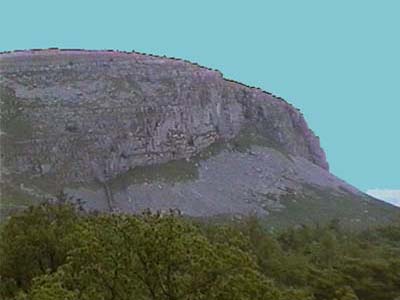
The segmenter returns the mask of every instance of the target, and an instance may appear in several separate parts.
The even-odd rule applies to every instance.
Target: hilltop
[[[88,210],[117,211],[136,213],[147,209],[160,210],[176,209],[185,215],[196,217],[218,217],[256,214],[277,225],[317,222],[339,217],[352,225],[378,224],[392,221],[399,209],[368,196],[329,172],[329,166],[318,138],[308,126],[301,112],[283,99],[261,90],[224,78],[221,72],[199,66],[187,61],[132,52],[47,49],[0,53],[1,147],[2,170],[1,183],[3,212],[57,195],[61,191]]]

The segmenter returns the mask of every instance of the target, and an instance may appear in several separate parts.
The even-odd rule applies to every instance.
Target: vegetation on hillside
[[[91,299],[158,299],[163,300],[231,299],[310,300],[393,300],[400,296],[400,223],[356,233],[343,229],[338,221],[333,221],[326,225],[300,226],[271,233],[254,218],[222,225],[196,222],[171,213],[166,215],[146,213],[140,216],[117,214],[86,214],[69,205],[43,204],[11,216],[1,227],[0,238],[0,299],[62,300]]]

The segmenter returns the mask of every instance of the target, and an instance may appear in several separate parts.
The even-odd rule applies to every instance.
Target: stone
[[[42,164],[41,167],[41,171],[42,175],[44,175],[50,172],[51,168],[51,165],[49,164]]]
[[[136,53],[99,51],[61,50],[47,50],[0,53],[1,144],[2,150],[1,162],[2,170],[1,183],[31,195],[49,195],[63,189],[75,197],[84,200],[86,209],[121,211],[136,213],[146,209],[159,210],[178,209],[192,216],[232,215],[254,213],[264,216],[270,215],[268,210],[278,209],[267,201],[269,195],[278,196],[290,193],[300,202],[304,200],[304,190],[317,188],[331,196],[355,199],[354,206],[366,218],[359,207],[365,204],[366,195],[329,173],[329,166],[318,138],[308,126],[300,111],[282,99],[264,91],[224,78],[220,72],[196,65],[186,61]],[[372,200],[366,206],[370,212],[378,209],[386,212],[387,207]]]

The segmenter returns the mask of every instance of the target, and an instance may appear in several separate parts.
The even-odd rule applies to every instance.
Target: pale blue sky
[[[81,1],[0,0],[0,51],[46,47],[130,50],[182,58],[222,71],[226,77],[269,91],[282,97],[302,110],[311,128],[320,136],[333,173],[364,190],[372,188],[400,189],[400,1],[393,0],[359,1],[354,0],[326,1],[319,0],[233,1],[212,0],[192,1],[187,0],[139,1]]]

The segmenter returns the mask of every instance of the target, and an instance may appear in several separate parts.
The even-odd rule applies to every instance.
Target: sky
[[[326,1],[317,0],[243,1],[206,0],[198,1],[183,0],[135,1],[92,1],[0,0],[0,51],[49,47],[70,48],[131,50],[186,59],[221,71],[225,77],[264,89],[285,99],[303,112],[309,125],[320,138],[333,173],[362,190],[391,190],[399,197],[400,179],[400,1],[381,0],[371,1],[346,0]]]
[[[394,205],[400,207],[400,188],[399,190],[381,189],[369,189],[371,190],[367,190],[366,193],[376,198],[381,199]]]

